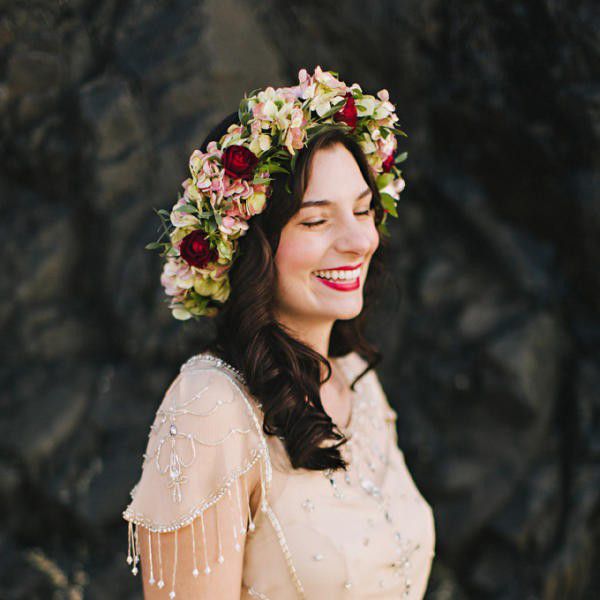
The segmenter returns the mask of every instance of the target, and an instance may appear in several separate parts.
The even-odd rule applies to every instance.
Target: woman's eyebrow
[[[305,201],[301,204],[300,209],[306,208],[312,206],[327,206],[333,204],[330,200],[325,199],[321,200],[311,200]],[[357,196],[356,201],[366,196],[371,192],[371,188],[367,188]]]

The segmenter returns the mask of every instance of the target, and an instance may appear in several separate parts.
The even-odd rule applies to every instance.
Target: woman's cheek
[[[276,264],[278,269],[283,275],[288,274],[292,275],[296,273],[301,273],[307,270],[312,271],[320,266],[321,247],[323,244],[317,235],[310,236],[298,231],[298,233],[282,235],[276,256]]]

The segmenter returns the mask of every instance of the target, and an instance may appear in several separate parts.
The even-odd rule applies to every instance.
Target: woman
[[[435,535],[433,513],[415,486],[396,443],[395,412],[389,404],[373,368],[381,356],[363,337],[364,319],[381,282],[386,215],[396,215],[395,204],[403,184],[397,164],[393,106],[382,89],[377,100],[318,67],[312,75],[301,69],[298,87],[265,90],[242,101],[239,109],[217,126],[190,159],[191,178],[184,182],[185,193],[172,210],[163,249],[166,261],[162,279],[175,318],[216,316],[216,338],[187,362],[168,389],[151,428],[140,480],[123,515],[129,523],[129,562],[135,575],[141,562],[145,598],[265,598],[269,599],[420,598],[424,595],[434,553]]]

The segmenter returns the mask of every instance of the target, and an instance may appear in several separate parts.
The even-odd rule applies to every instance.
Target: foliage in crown
[[[165,260],[161,279],[173,317],[182,320],[204,316],[214,317],[230,295],[229,271],[236,257],[238,240],[248,230],[250,218],[264,211],[271,192],[270,182],[274,173],[293,173],[298,154],[322,128],[334,126],[343,128],[358,141],[365,154],[376,180],[384,213],[378,229],[381,235],[389,236],[386,224],[387,215],[398,216],[396,206],[405,184],[398,164],[406,159],[407,153],[397,154],[397,135],[407,135],[394,124],[399,121],[386,89],[381,89],[376,96],[364,94],[357,83],[347,86],[334,71],[323,71],[318,65],[311,76],[304,68],[299,71],[299,84],[290,87],[258,89],[243,97],[238,110],[239,123],[232,124],[219,141],[209,141],[205,152],[195,149],[189,159],[190,177],[182,182],[183,192],[171,210],[156,210],[162,222],[162,233],[158,241],[147,245],[146,249],[161,249]]]

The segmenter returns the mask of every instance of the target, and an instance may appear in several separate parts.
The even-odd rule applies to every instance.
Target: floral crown
[[[378,229],[383,236],[390,237],[385,222],[388,214],[397,217],[396,204],[405,185],[398,164],[405,160],[407,153],[397,154],[396,134],[407,135],[393,124],[399,121],[386,89],[379,90],[376,97],[364,94],[357,82],[349,86],[338,79],[338,73],[322,70],[318,65],[311,76],[305,69],[300,69],[298,86],[260,89],[244,95],[238,110],[239,123],[233,123],[219,141],[209,141],[205,152],[195,149],[188,160],[191,176],[182,182],[183,192],[170,212],[163,209],[156,211],[162,222],[162,233],[158,241],[147,245],[147,249],[161,249],[165,260],[161,278],[173,317],[180,320],[203,316],[214,317],[230,295],[229,271],[237,255],[238,238],[246,234],[249,219],[263,211],[271,194],[270,175],[279,172],[293,174],[298,152],[318,133],[328,126],[342,127],[358,141],[365,154],[376,181],[384,211]]]

